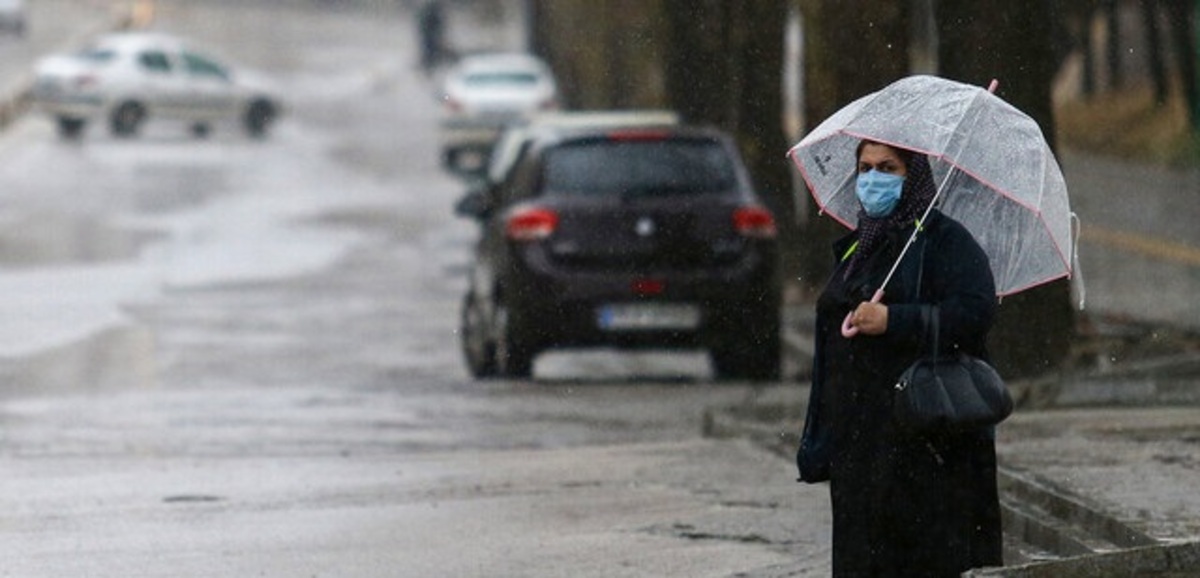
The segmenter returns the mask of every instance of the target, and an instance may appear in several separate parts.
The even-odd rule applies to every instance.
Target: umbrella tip
[[[996,90],[998,86],[998,80],[996,79],[992,79],[987,89],[989,93],[995,93]]]

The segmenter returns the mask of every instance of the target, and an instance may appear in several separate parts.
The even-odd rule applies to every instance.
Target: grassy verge
[[[1152,89],[1146,87],[1115,93],[1104,94],[1063,104],[1055,111],[1059,143],[1064,147],[1104,155],[1180,168],[1200,168],[1200,136],[1195,133],[1189,123],[1183,98],[1177,94],[1161,105],[1155,105]]]

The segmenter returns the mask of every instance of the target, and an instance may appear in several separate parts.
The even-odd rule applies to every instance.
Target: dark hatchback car
[[[598,346],[708,349],[719,379],[774,380],[780,375],[780,289],[775,220],[754,193],[749,176],[730,139],[720,131],[674,124],[626,125],[573,122],[524,127],[518,137],[501,140],[510,150],[496,152],[505,166],[491,171],[491,177],[458,202],[457,213],[480,220],[481,233],[463,306],[461,336],[466,363],[474,377],[530,376],[535,356],[549,348]]]

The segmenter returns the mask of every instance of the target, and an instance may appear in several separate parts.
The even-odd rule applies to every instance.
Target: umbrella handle
[[[841,328],[841,333],[844,338],[851,338],[855,336],[859,333],[859,328],[853,325],[852,321],[853,311],[851,311],[846,316]],[[873,303],[878,303],[882,300],[884,293],[883,289],[878,289],[874,294],[870,302]]]

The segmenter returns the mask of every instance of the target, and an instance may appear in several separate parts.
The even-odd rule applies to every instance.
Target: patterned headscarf
[[[905,163],[907,170],[899,202],[894,210],[889,215],[877,218],[869,217],[864,210],[860,210],[858,218],[858,245],[845,272],[846,279],[861,261],[869,257],[889,232],[901,230],[911,225],[922,216],[936,195],[936,188],[933,181],[932,170],[926,155],[910,150],[893,147]]]

